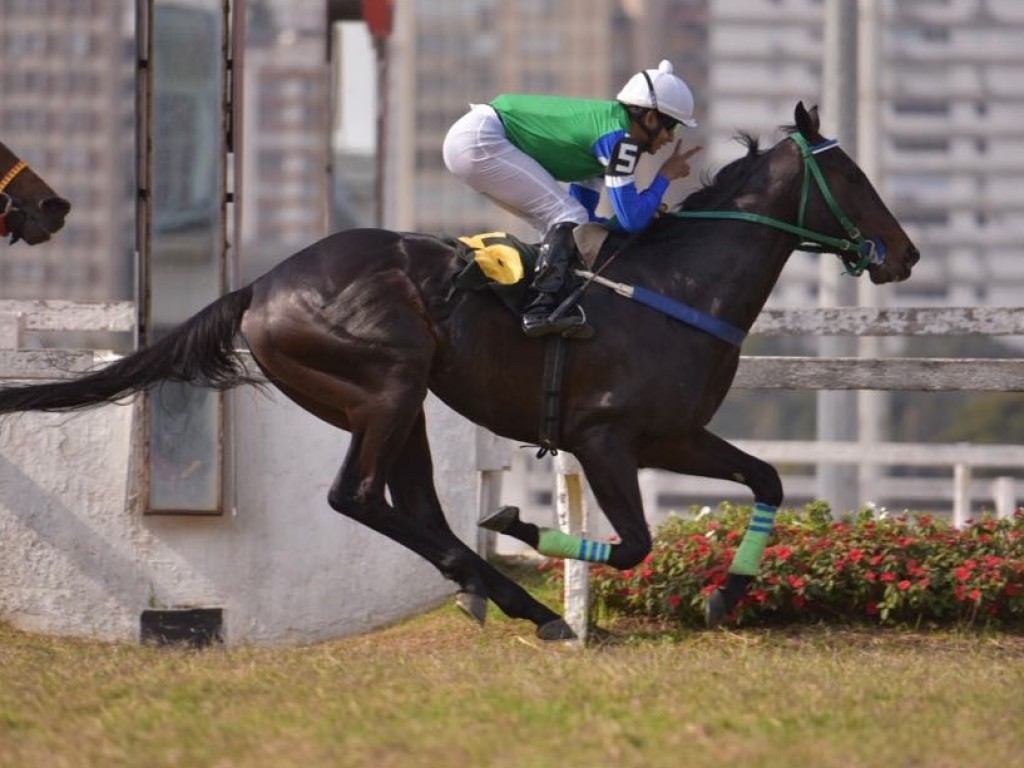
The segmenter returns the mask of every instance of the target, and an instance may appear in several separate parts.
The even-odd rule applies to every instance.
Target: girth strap
[[[549,337],[546,346],[542,379],[541,404],[541,416],[537,458],[542,458],[547,454],[556,455],[560,429],[560,406],[565,357],[565,340],[560,336]]]

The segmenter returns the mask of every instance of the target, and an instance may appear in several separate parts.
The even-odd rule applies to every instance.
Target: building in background
[[[393,198],[384,222],[398,227],[456,232],[504,227],[522,232],[522,225],[446,173],[439,152],[445,131],[472,101],[484,101],[505,90],[611,97],[630,73],[669,57],[696,92],[700,129],[685,138],[706,145],[700,160],[713,169],[741,151],[729,138],[740,128],[774,138],[776,125],[789,121],[795,100],[819,101],[822,93],[823,0],[466,0],[399,3],[391,51],[387,195]],[[1021,77],[1024,5],[1014,0],[878,0],[877,135],[880,148],[875,182],[920,245],[924,257],[912,282],[886,289],[893,304],[1014,304],[1024,283],[1024,81]],[[6,249],[0,262],[0,294],[10,297],[122,298],[131,295],[133,208],[132,0],[0,0],[0,129],[5,140],[70,198],[75,208],[61,237],[41,247]],[[251,28],[245,58],[246,93],[242,248],[261,266],[327,231],[326,199],[340,199],[333,226],[367,223],[366,187],[374,173],[370,148],[332,158],[328,153],[331,77],[324,58],[324,0],[246,0]],[[808,305],[817,301],[817,257],[796,256],[771,299],[780,306]],[[370,81],[377,76],[370,61],[356,76]],[[336,166],[332,184],[323,170]]]
[[[698,128],[682,131],[681,136],[687,146],[697,144],[708,147],[708,121],[714,106],[710,89],[709,28],[709,0],[641,0],[620,3],[613,38],[615,45],[611,52],[614,64],[614,84],[623,84],[640,68],[656,66],[660,58],[667,58],[673,63],[676,73],[690,86],[695,98],[695,116],[698,122]],[[674,201],[681,196],[678,191],[687,186],[676,184],[669,199]],[[699,167],[707,156],[707,152],[695,157],[695,167]]]
[[[891,305],[1015,305],[1024,286],[1024,80],[1019,75],[1024,59],[1024,4],[1011,0],[877,0],[877,82],[860,84],[874,91],[878,156],[874,182],[922,251],[922,258],[911,281],[884,289]],[[789,122],[795,100],[821,101],[824,3],[819,0],[712,0],[709,4],[709,46],[708,123],[711,157],[720,165],[736,155],[727,138],[741,127],[769,137],[779,123]],[[818,258],[798,255],[784,273],[770,301],[778,306],[797,306],[817,303]]]
[[[823,102],[824,0],[628,0],[579,6],[569,0],[507,4],[479,0],[460,3],[403,3],[392,49],[392,111],[398,111],[387,148],[391,161],[392,226],[460,232],[507,228],[522,234],[521,225],[445,172],[439,150],[446,129],[470,101],[485,100],[506,89],[612,97],[625,76],[668,57],[693,87],[700,129],[683,136],[706,147],[695,163],[713,172],[744,151],[732,138],[743,129],[771,143],[783,136],[778,126],[791,122],[796,101]],[[872,4],[877,14],[877,80],[866,85],[878,119],[873,123],[877,153],[870,176],[922,250],[922,260],[910,282],[882,288],[890,305],[1013,305],[1022,286],[1024,225],[1024,82],[1016,77],[1022,58],[1013,41],[1024,39],[1024,5],[1012,1],[880,0]],[[782,277],[769,303],[786,308],[817,305],[822,256],[797,253]],[[584,52],[573,45],[580,26],[596,27]],[[676,199],[693,188],[685,183],[672,186]],[[590,73],[590,81],[563,79],[582,70]]]
[[[249,0],[247,10],[247,31],[244,55],[244,105],[241,149],[242,185],[237,198],[241,207],[239,242],[239,278],[244,283],[327,233],[331,195],[328,178],[331,104],[326,49],[324,0]]]
[[[30,248],[22,246],[0,249],[0,296],[7,298],[55,298],[105,300],[129,298],[133,292],[134,206],[134,32],[131,0],[0,0],[0,137],[72,203],[73,209],[61,234],[48,243]]]
[[[613,76],[613,22],[618,4],[610,0],[581,0],[505,2],[498,0],[466,0],[462,2],[400,3],[393,47],[389,136],[409,142],[409,146],[389,148],[399,169],[390,179],[391,217],[395,226],[453,233],[477,232],[504,229],[526,236],[536,235],[518,220],[479,195],[445,169],[440,148],[448,128],[474,103],[486,102],[502,92],[531,92],[595,98],[614,96],[617,89]]]

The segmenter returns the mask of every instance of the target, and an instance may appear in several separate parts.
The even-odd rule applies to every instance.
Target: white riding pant
[[[472,105],[470,111],[451,126],[443,143],[443,157],[448,170],[497,204],[528,222],[543,235],[560,222],[585,223],[590,219],[586,209],[534,159],[513,145],[506,136],[503,124],[494,109],[488,105]]]

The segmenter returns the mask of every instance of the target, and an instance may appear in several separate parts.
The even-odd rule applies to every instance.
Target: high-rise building
[[[244,65],[242,148],[238,161],[242,166],[240,253],[240,278],[250,280],[295,251],[326,234],[328,218],[328,159],[330,116],[329,70],[326,62],[325,0],[263,0],[249,5]]]
[[[908,305],[1015,305],[1024,284],[1024,82],[1019,75],[1024,58],[1024,4],[1010,0],[877,0],[875,6],[877,45],[874,82],[860,82],[876,112],[877,165],[873,181],[923,253],[912,280],[887,289],[890,303]],[[788,122],[797,98],[813,103],[821,102],[825,3],[820,0],[712,0],[709,4],[709,46],[708,121],[712,155],[720,164],[737,155],[727,138],[740,127],[769,136],[777,124]],[[814,303],[817,295],[817,258],[797,256],[784,273],[771,301],[783,307]]]
[[[0,250],[0,297],[15,298],[120,299],[132,293],[134,128],[132,0],[0,0],[0,135],[5,143],[50,182],[73,206],[64,229],[51,242],[30,248],[21,245]]]
[[[502,92],[544,93],[596,98],[613,96],[612,17],[616,3],[611,0],[529,0],[513,3],[496,0],[467,0],[460,2],[401,4],[395,39],[392,101],[388,108],[391,119],[406,126],[391,126],[392,134],[407,136],[411,144],[402,172],[391,180],[398,208],[408,212],[398,226],[454,233],[487,231],[502,228],[527,236],[537,234],[449,174],[443,163],[441,149],[447,129],[468,109],[470,103],[485,103]]]

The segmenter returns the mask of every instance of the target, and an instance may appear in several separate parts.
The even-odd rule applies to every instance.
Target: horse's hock
[[[280,396],[246,388],[228,395],[233,452],[227,490],[230,506],[221,516],[157,516],[144,514],[138,499],[142,466],[138,428],[145,413],[140,404],[109,406],[74,414],[21,414],[3,419],[0,438],[0,619],[26,630],[138,642],[144,613],[193,609],[221,610],[223,638],[228,644],[306,642],[364,631],[418,612],[447,598],[455,588],[425,561],[366,528],[330,510],[326,493],[346,451],[348,436],[310,417]],[[477,438],[476,429],[433,399],[427,405],[439,490],[457,536],[475,543],[480,476],[475,456],[488,471],[496,465],[493,447]],[[53,376],[53,370],[85,369],[98,360],[90,352],[0,350],[0,377],[9,381]],[[32,323],[40,307],[11,311],[21,326]],[[96,328],[96,319],[71,321],[79,331]],[[122,312],[130,323],[134,314],[120,306],[105,312]]]

